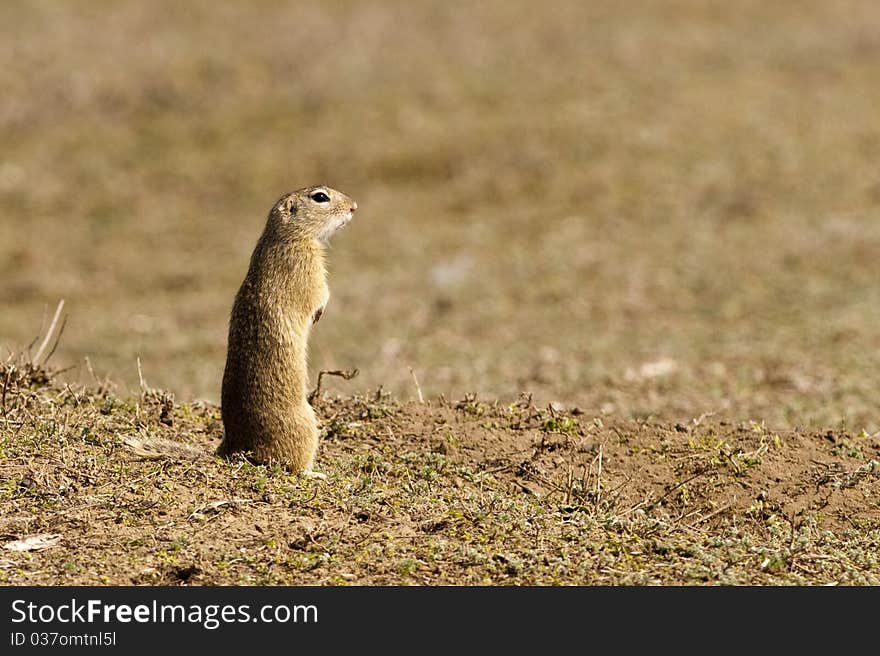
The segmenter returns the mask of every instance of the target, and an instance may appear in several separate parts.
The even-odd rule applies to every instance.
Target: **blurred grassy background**
[[[355,221],[333,241],[330,306],[313,337],[312,368],[359,367],[362,375],[353,382],[329,381],[332,392],[385,388],[411,397],[413,366],[425,393],[510,398],[527,389],[540,401],[575,402],[587,411],[678,418],[713,412],[780,425],[845,423],[878,430],[880,400],[880,8],[873,1],[448,2],[211,3],[213,2],[5,2],[0,5],[0,347],[17,350],[32,340],[61,297],[71,316],[54,362],[85,378],[85,355],[98,373],[136,390],[138,355],[149,384],[170,389],[181,398],[219,398],[229,309],[270,205],[287,190],[320,182],[342,189],[361,205]]]

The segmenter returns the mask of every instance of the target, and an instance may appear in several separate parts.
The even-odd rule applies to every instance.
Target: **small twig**
[[[139,379],[139,383],[143,394],[148,391],[142,371],[141,362],[139,356],[136,359]]]
[[[420,387],[419,382],[414,371],[412,367],[408,367],[416,388],[418,394],[418,398],[420,403],[424,404],[424,398]]]
[[[324,375],[338,376],[346,380],[350,380],[358,375],[359,371],[358,369],[353,369],[351,370],[340,370],[320,371],[318,375],[316,388],[307,396],[309,404],[313,404],[315,400],[319,398],[321,387],[322,379]]]
[[[649,501],[650,497],[650,492],[644,499],[638,503],[630,507],[630,508],[619,513],[619,516],[622,517],[626,516],[645,506],[649,509],[653,507],[654,504]]]
[[[603,458],[603,445],[600,444],[597,458],[598,458],[597,472],[596,489],[596,505],[598,506],[600,500],[601,490],[601,481]]]
[[[625,481],[609,491],[609,494],[614,494],[619,496],[620,491],[632,480],[632,476],[627,476]]]
[[[202,515],[204,511],[210,510],[215,511],[224,506],[234,506],[241,504],[254,503],[255,500],[243,498],[233,498],[231,499],[216,501],[203,505],[197,508],[187,517],[187,522],[197,516]]]
[[[732,507],[733,503],[731,502],[720,507],[707,515],[700,518],[694,522],[689,525],[692,529],[708,521],[714,517],[724,512]]]
[[[39,338],[42,333],[42,329],[32,340],[27,346],[22,353],[26,353],[28,358],[30,359],[30,354],[33,347],[39,339]]]
[[[568,505],[573,497],[574,479],[573,466],[570,461],[567,474],[567,486],[564,503]]]
[[[729,461],[734,468],[737,475],[741,474],[740,468],[732,456],[728,453],[726,449],[720,449],[720,451],[725,458]]]
[[[713,412],[706,412],[701,414],[698,418],[692,418],[692,422],[694,426],[698,426],[707,418],[714,416],[717,413]]]
[[[680,482],[672,487],[655,502],[650,506],[653,507],[658,505],[666,498],[676,490],[690,482],[700,477],[704,476],[706,472],[704,471],[696,474]]]
[[[80,401],[75,392],[71,387],[69,383],[65,383],[65,389],[71,396],[73,398],[75,407],[79,407]]]
[[[88,371],[95,383],[99,382],[96,375],[88,356],[85,356],[84,358],[86,365]]]
[[[7,370],[3,387],[2,394],[2,401],[0,401],[0,406],[2,406],[2,413],[5,418],[7,413],[6,408],[6,399],[7,391],[11,378],[13,367],[9,366]]]
[[[65,315],[52,348],[49,353],[46,357],[43,364],[47,363],[51,358],[57,348],[64,331],[68,317],[68,315]]]
[[[50,339],[53,334],[65,302],[62,298],[57,307],[51,323],[42,343],[33,359],[34,365],[39,365],[41,356],[48,345]]]

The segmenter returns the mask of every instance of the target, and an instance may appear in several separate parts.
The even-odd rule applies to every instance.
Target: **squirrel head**
[[[304,188],[290,193],[278,200],[269,215],[269,225],[280,234],[296,239],[314,239],[326,243],[330,236],[349,222],[357,208],[357,203],[345,194],[325,185]]]

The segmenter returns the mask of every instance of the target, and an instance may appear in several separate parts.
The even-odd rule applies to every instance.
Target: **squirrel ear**
[[[296,214],[296,201],[293,197],[286,199],[286,207],[290,215],[293,216]]]

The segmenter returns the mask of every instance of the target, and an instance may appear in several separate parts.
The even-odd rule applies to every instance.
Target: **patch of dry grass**
[[[7,584],[698,584],[880,584],[877,549],[880,538],[880,451],[875,437],[845,433],[771,432],[759,424],[736,425],[703,417],[675,426],[646,422],[608,421],[557,408],[538,408],[526,398],[512,405],[482,403],[472,395],[459,402],[401,403],[381,393],[345,399],[323,399],[318,408],[325,428],[319,466],[330,478],[324,483],[299,479],[279,469],[211,457],[221,430],[217,407],[207,404],[175,405],[169,415],[159,395],[120,399],[106,386],[81,387],[51,381],[45,372],[8,364],[0,371],[6,394],[0,429],[0,529],[3,545],[38,535],[51,537],[47,549],[0,552],[0,581]],[[202,459],[142,459],[124,445],[125,436],[146,434],[176,440],[203,451]]]

